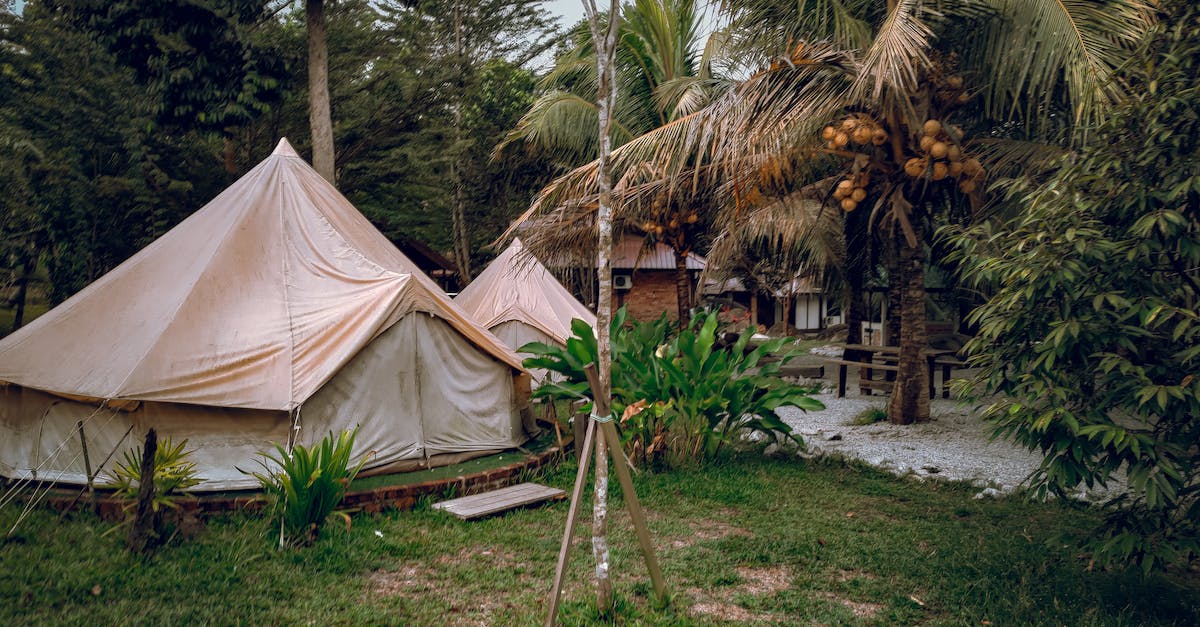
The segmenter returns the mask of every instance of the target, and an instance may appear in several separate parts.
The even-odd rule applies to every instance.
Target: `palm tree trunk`
[[[906,424],[928,421],[930,413],[928,390],[928,366],[922,352],[926,345],[924,262],[922,230],[918,220],[913,218],[913,227],[917,234],[915,247],[910,247],[902,238],[898,243],[898,269],[901,279],[900,308],[899,365],[896,381],[888,407],[888,419],[895,424]]]
[[[898,346],[900,342],[901,326],[902,295],[905,288],[905,276],[900,267],[899,254],[899,248],[906,244],[896,242],[894,237],[892,244],[885,257],[885,262],[888,275],[888,285],[885,302],[885,314],[883,320],[883,345],[890,346]]]
[[[846,213],[843,225],[844,230],[843,235],[846,243],[845,264],[846,288],[848,292],[844,309],[844,316],[847,327],[847,344],[862,344],[862,324],[866,317],[866,304],[864,300],[865,279],[869,258],[867,247],[869,236],[867,232],[866,212],[856,211]]]
[[[328,85],[328,52],[324,6],[324,0],[306,0],[306,19],[308,59],[309,118],[312,141],[312,166],[320,175],[332,184],[336,184],[335,177],[335,162],[330,100]]]
[[[691,278],[686,267],[687,253],[675,246],[674,251],[678,325],[678,329],[684,329],[690,320],[691,298]]]
[[[597,180],[599,195],[597,217],[598,239],[597,272],[598,276],[597,323],[598,365],[598,389],[595,394],[604,400],[596,404],[610,408],[611,374],[610,324],[612,313],[612,183],[609,168],[609,154],[611,150],[611,125],[616,96],[616,68],[614,60],[619,20],[618,0],[611,0],[606,25],[602,23],[594,0],[585,0],[584,4],[596,52],[598,79],[598,126],[599,154],[597,162]],[[596,562],[596,577],[597,611],[604,616],[611,614],[613,607],[612,587],[609,568],[610,563],[607,546],[607,454],[601,438],[597,442],[593,518],[593,551]]]

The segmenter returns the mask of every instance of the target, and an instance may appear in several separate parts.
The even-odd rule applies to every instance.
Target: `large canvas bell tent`
[[[256,482],[240,471],[256,469],[255,454],[290,439],[310,444],[329,432],[358,427],[357,453],[375,452],[365,468],[393,468],[439,456],[510,448],[526,440],[517,404],[528,381],[515,354],[467,316],[328,183],[312,169],[282,140],[273,154],[191,217],[84,290],[0,343],[0,476],[83,484],[109,452],[137,446],[148,427],[176,441],[186,438],[204,482],[197,489],[221,490],[254,487]]]
[[[578,317],[594,327],[597,317],[569,293],[537,259],[525,251],[520,239],[514,239],[510,246],[455,298],[455,302],[478,323],[488,329],[513,349],[531,342],[564,345],[571,334],[571,321]]]

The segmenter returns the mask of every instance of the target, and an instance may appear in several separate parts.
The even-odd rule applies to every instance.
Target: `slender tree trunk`
[[[928,368],[926,360],[922,353],[926,345],[924,266],[923,236],[921,227],[914,211],[913,227],[916,232],[917,247],[911,247],[901,239],[898,243],[898,267],[902,281],[900,304],[900,345],[899,367],[895,384],[888,406],[889,421],[896,424],[907,424],[928,421],[930,413],[928,390]]]
[[[584,4],[596,52],[598,76],[598,128],[599,150],[597,173],[599,196],[597,223],[599,235],[597,266],[598,279],[597,326],[598,360],[598,395],[604,398],[603,406],[610,406],[611,382],[611,349],[609,331],[612,309],[612,274],[611,269],[612,239],[612,184],[608,161],[611,148],[610,134],[612,110],[615,103],[615,67],[614,58],[619,20],[618,1],[611,0],[607,16],[609,24],[602,24],[595,0],[585,0]],[[613,607],[606,534],[607,498],[599,496],[600,491],[607,491],[607,455],[604,451],[603,440],[597,440],[595,498],[593,513],[593,549],[597,567],[597,610],[602,615],[609,615]]]
[[[687,252],[675,247],[674,251],[678,325],[678,329],[685,329],[690,320],[691,298],[691,280],[686,266]]]
[[[454,186],[452,210],[452,232],[454,243],[454,251],[461,279],[464,286],[471,281],[472,275],[470,265],[470,243],[466,224],[464,167],[462,162],[463,150],[462,114],[465,86],[465,67],[462,44],[462,19],[459,3],[455,1],[453,10],[456,68],[454,114],[455,154],[452,168],[452,179]]]
[[[335,174],[335,156],[328,82],[328,52],[324,6],[324,0],[306,0],[306,18],[308,53],[309,119],[312,139],[312,164],[314,169],[329,182],[336,185]]]
[[[18,283],[18,291],[15,299],[16,303],[16,308],[13,321],[10,332],[14,332],[21,328],[25,312],[29,282],[36,266],[36,260],[37,256],[31,252],[27,254],[23,263],[21,276]]]

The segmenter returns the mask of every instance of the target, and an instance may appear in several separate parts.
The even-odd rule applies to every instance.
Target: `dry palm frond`
[[[722,220],[727,226],[714,240],[709,252],[706,273],[712,272],[715,276],[724,277],[733,272],[744,271],[761,258],[772,258],[775,265],[815,276],[840,265],[844,256],[841,212],[825,202],[832,188],[840,178],[826,178],[752,208],[727,208]]]
[[[863,57],[853,90],[854,100],[860,102],[881,103],[886,91],[907,96],[916,92],[918,88],[918,78],[930,64],[927,49],[934,32],[924,20],[936,16],[919,0],[902,0],[890,11]]]
[[[791,58],[781,61],[718,98],[708,107],[668,123],[633,140],[612,152],[610,164],[615,177],[620,178],[627,171],[648,163],[656,164],[668,179],[690,179],[694,187],[702,173],[711,180],[730,178],[750,163],[794,153],[793,146],[797,135],[816,136],[816,132],[832,114],[844,107],[849,86],[848,71],[850,60],[844,52],[824,44],[798,46]],[[521,223],[568,200],[586,197],[596,192],[596,163],[592,162],[577,168],[553,181],[538,194],[529,210],[517,220]]]

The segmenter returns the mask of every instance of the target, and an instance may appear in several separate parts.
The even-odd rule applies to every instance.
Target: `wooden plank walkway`
[[[523,483],[488,492],[452,499],[434,504],[433,508],[445,511],[463,520],[471,520],[517,508],[553,500],[562,500],[567,497],[564,490],[549,487],[534,483]]]

